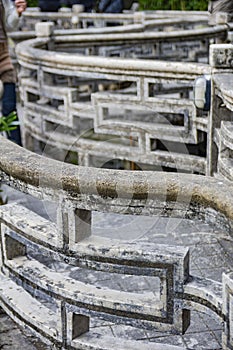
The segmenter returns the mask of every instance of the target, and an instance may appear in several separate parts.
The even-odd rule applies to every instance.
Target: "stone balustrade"
[[[207,53],[207,48],[200,38],[226,37],[226,25],[221,25],[214,27],[192,30],[179,30],[175,32],[157,32],[79,35],[57,35],[51,28],[50,22],[37,25],[38,38],[18,44],[17,51],[18,61],[22,69],[20,75],[20,84],[21,96],[25,107],[24,122],[24,139],[26,148],[33,150],[45,148],[44,152],[51,146],[64,150],[63,160],[69,152],[74,152],[78,163],[84,165],[101,165],[111,159],[113,154],[116,158],[137,163],[139,167],[151,166],[166,167],[206,174],[210,172],[207,150],[202,148],[206,141],[210,116],[208,112],[198,111],[194,104],[193,89],[196,78],[204,74],[211,75],[211,67],[205,63],[188,61],[198,60],[199,54]],[[185,65],[181,62],[156,61],[156,58],[171,58],[174,57],[187,61]],[[50,25],[50,31],[42,31]],[[174,145],[179,150],[173,153]]]
[[[36,34],[35,29],[36,24],[41,21],[45,22],[48,21],[53,22],[56,35],[64,36],[64,28],[66,28],[66,34],[69,35],[88,34],[107,33],[143,32],[148,30],[159,31],[169,31],[181,29],[188,29],[192,30],[196,28],[204,27],[208,27],[208,22],[209,16],[207,12],[183,11],[156,11],[151,13],[149,12],[138,12],[115,14],[108,14],[76,12],[75,5],[73,11],[67,9],[61,12],[50,12],[52,13],[40,12],[40,8],[28,8],[27,10],[22,16],[20,24],[20,31],[9,33],[9,36],[14,42],[16,44],[24,40],[35,38]],[[222,37],[225,35],[219,32],[218,36]],[[14,52],[12,49],[12,57],[15,58]]]
[[[145,216],[195,218],[204,223],[209,223],[231,237],[233,232],[232,143],[232,98],[231,94],[232,68],[232,44],[211,44],[209,60],[207,54],[210,42],[224,40],[229,28],[224,24],[208,28],[180,29],[175,32],[149,31],[134,33],[135,28],[124,35],[118,27],[117,33],[109,34],[93,29],[87,34],[54,31],[51,22],[37,26],[39,37],[21,43],[16,47],[20,71],[19,88],[24,110],[23,139],[28,151],[0,138],[0,180],[40,202],[48,201],[55,211],[54,220],[14,202],[0,208],[1,235],[0,253],[0,306],[20,325],[29,329],[47,343],[63,349],[161,349],[161,344],[122,339],[116,344],[113,338],[95,333],[93,326],[101,320],[115,324],[121,323],[143,329],[182,334],[186,331],[190,323],[190,309],[213,311],[224,324],[222,339],[222,349],[233,349],[233,290],[232,273],[225,272],[220,282],[191,275],[189,266],[193,261],[188,248],[150,243],[143,243],[134,239],[126,243],[111,237],[93,235],[93,216],[97,213],[132,215],[139,219]],[[206,111],[196,107],[193,89],[196,79],[207,75],[211,82],[211,109]],[[146,278],[150,287],[145,293],[118,290],[116,285],[126,277],[137,284],[140,277]],[[126,160],[145,171],[136,171],[101,169],[105,162],[113,159]],[[104,287],[97,285],[106,272],[115,284]],[[160,170],[164,167],[190,173],[151,171],[147,169]],[[147,24],[149,28],[154,20],[148,13]],[[179,346],[166,345],[166,349],[184,349]],[[67,164],[69,160],[80,165]]]
[[[149,329],[155,326],[162,331],[184,332],[189,324],[189,308],[191,299],[194,307],[208,307],[218,314],[226,322],[223,345],[229,350],[232,345],[232,331],[231,302],[227,301],[232,292],[231,275],[225,274],[223,281],[223,292],[221,283],[189,276],[189,253],[187,248],[162,245],[130,243],[125,244],[117,240],[92,236],[92,211],[98,211],[139,215],[169,215],[185,217],[195,217],[219,225],[232,236],[233,219],[232,186],[216,179],[205,176],[182,174],[149,172],[137,172],[81,167],[64,163],[31,153],[1,138],[0,147],[1,157],[0,162],[1,180],[16,188],[39,199],[56,203],[57,218],[56,224],[17,204],[9,204],[1,207],[1,250],[0,305],[17,322],[58,347],[84,349],[87,345],[97,348],[103,344],[108,348],[112,340],[99,338],[89,335],[90,319],[98,318]],[[116,275],[126,274],[132,276],[145,276],[160,285],[156,294],[133,294],[106,288],[102,290],[94,285],[72,277],[66,273],[72,266],[82,270],[98,271]],[[132,341],[124,345],[129,349],[141,346],[146,349],[151,347]],[[60,264],[60,270],[54,270],[53,265],[45,266],[48,259]],[[81,333],[87,335],[80,338]]]
[[[107,13],[88,13],[82,12],[80,6],[73,6],[72,10],[67,8],[57,12],[41,12],[39,8],[29,8],[23,13],[21,23],[21,28],[25,30],[34,30],[35,24],[42,21],[50,21],[54,22],[56,29],[75,29],[80,28],[84,29],[92,26],[98,28],[105,28],[110,25],[115,24],[122,25],[139,24],[147,26],[147,22],[154,27],[163,28],[166,24],[171,26],[176,25],[179,27],[189,26],[193,23],[208,24],[209,16],[207,12],[195,11],[156,11],[150,12],[126,11],[122,13],[115,14]]]

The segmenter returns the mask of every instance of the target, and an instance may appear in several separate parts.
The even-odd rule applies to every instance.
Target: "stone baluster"
[[[58,233],[59,239],[63,239],[63,245],[64,249],[68,248],[72,250],[72,249],[77,243],[90,236],[91,236],[91,211],[83,209],[77,209],[74,203],[67,201],[61,201],[58,207],[57,213],[57,217]]]

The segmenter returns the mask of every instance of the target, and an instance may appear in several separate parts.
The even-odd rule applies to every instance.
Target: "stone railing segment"
[[[54,36],[50,23],[38,27],[41,38],[20,44],[17,49],[18,60],[22,68],[20,88],[25,107],[25,146],[30,149],[35,149],[34,141],[49,144],[64,150],[76,152],[79,164],[92,165],[93,156],[109,160],[114,152],[116,158],[125,159],[139,163],[182,169],[186,171],[195,171],[204,174],[209,172],[206,158],[199,155],[199,145],[203,142],[208,129],[208,116],[198,111],[194,105],[192,92],[195,79],[202,74],[210,74],[211,68],[204,64],[173,62],[166,62],[142,59],[145,55],[149,56],[158,53],[158,58],[162,53],[172,55],[170,46],[166,47],[166,42],[172,44],[172,50],[181,51],[178,47],[187,36],[190,40],[208,36],[213,37],[219,33],[225,34],[226,25],[194,31],[178,31],[174,33],[135,33],[103,35]],[[130,56],[136,41],[139,60],[133,60]],[[176,153],[170,151],[171,146],[169,142],[177,143],[181,151]],[[53,35],[49,38],[43,38],[43,29],[50,24],[50,31],[45,30],[44,35]],[[69,140],[63,135],[62,124],[70,135]],[[44,50],[44,46],[53,47],[55,51]],[[104,86],[110,86],[108,92],[101,91]],[[68,56],[66,52],[68,46],[73,48]],[[56,88],[52,87],[53,81],[57,81]],[[198,145],[192,155],[193,145]],[[109,55],[121,56],[108,58]],[[113,141],[108,141],[110,134]],[[111,92],[111,84],[115,89]],[[154,46],[157,41],[159,46]],[[165,45],[163,50],[161,44]],[[132,49],[127,46],[132,45]]]
[[[231,322],[230,305],[225,302],[231,281],[230,274],[225,277],[227,288],[225,293],[219,283],[189,276],[189,256],[187,248],[176,248],[163,245],[140,245],[135,242],[125,244],[116,240],[92,236],[91,211],[100,211],[140,215],[156,215],[195,216],[212,221],[215,217],[215,225],[220,225],[232,235],[233,214],[232,199],[232,186],[213,178],[184,174],[145,172],[134,172],[89,168],[82,167],[66,164],[31,153],[1,138],[0,147],[1,157],[0,161],[1,179],[12,186],[39,199],[55,202],[57,207],[57,222],[54,223],[17,204],[4,205],[1,209],[1,260],[0,305],[18,322],[53,344],[65,348],[84,349],[86,340],[89,345],[96,341],[96,337],[78,338],[83,333],[88,334],[90,327],[90,318],[98,318],[149,329],[155,326],[161,330],[184,333],[189,324],[189,315],[190,299],[196,305],[207,306],[217,313],[226,323],[224,343],[230,350],[231,334]],[[157,283],[156,293],[132,294],[128,292],[118,292],[111,288],[98,289],[93,283],[84,283],[68,274],[69,266],[77,267],[80,272],[86,270],[104,272],[120,276],[124,274],[136,277],[142,275]],[[46,261],[46,256],[50,260],[61,264],[59,273]],[[110,344],[111,340],[100,338],[100,341]],[[140,346],[136,341],[128,346]],[[46,322],[42,321],[46,314]]]
[[[34,30],[35,23],[42,21],[53,21],[57,29],[83,28],[84,29],[91,26],[98,27],[107,27],[107,25],[118,24],[118,25],[141,24],[143,25],[147,22],[165,21],[164,25],[166,25],[166,21],[176,23],[177,20],[179,23],[183,22],[183,26],[193,22],[207,24],[208,22],[209,16],[207,12],[191,11],[172,11],[134,12],[127,12],[115,14],[105,13],[90,13],[80,12],[80,6],[73,6],[73,11],[69,9],[57,12],[50,13],[42,12],[35,8],[27,9],[27,11],[23,13],[21,24],[22,29],[27,30]],[[164,26],[160,22],[159,27]]]

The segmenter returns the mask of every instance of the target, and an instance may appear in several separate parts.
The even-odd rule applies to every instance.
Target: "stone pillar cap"
[[[38,22],[37,24],[36,22],[35,28],[36,36],[39,37],[48,37],[52,35],[53,34],[54,26],[54,22]]]
[[[72,7],[72,11],[75,13],[80,13],[85,11],[85,9],[84,5],[80,4],[74,4]]]

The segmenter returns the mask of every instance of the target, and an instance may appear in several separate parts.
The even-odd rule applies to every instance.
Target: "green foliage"
[[[13,130],[15,130],[19,124],[18,120],[17,122],[17,117],[16,112],[13,112],[7,116],[0,117],[0,132],[4,132],[3,131],[7,132]]]
[[[38,5],[38,0],[27,0],[27,3],[29,7],[37,7]]]
[[[203,0],[189,0],[191,1],[183,0],[139,0],[140,8],[140,10],[183,10],[187,11],[190,10],[194,10],[198,11],[198,10],[202,11],[206,11],[208,6],[208,2]]]
[[[140,10],[195,10],[206,11],[208,6],[208,1],[202,0],[188,0],[190,1],[184,0],[139,0],[140,8]],[[27,0],[28,6],[31,7],[37,7],[38,5],[38,0]]]

